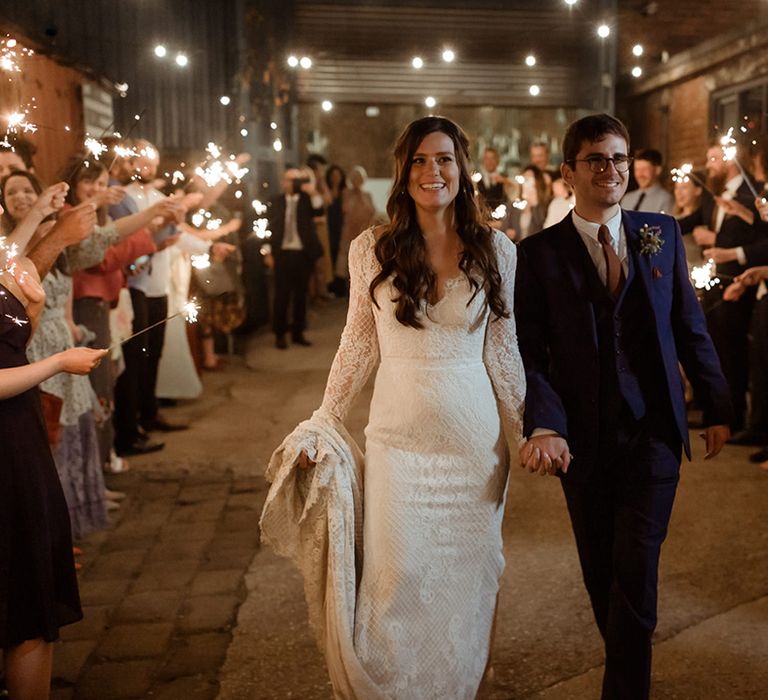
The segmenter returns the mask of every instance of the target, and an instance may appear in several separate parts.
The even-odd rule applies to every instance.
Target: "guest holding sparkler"
[[[37,385],[61,373],[85,374],[99,364],[107,351],[84,348],[72,348],[29,364],[25,355],[25,347],[44,307],[45,296],[34,266],[24,259],[18,259],[10,270],[0,265],[0,436],[3,452],[0,462],[0,531],[4,533],[0,556],[0,641],[3,649],[6,687],[11,698],[48,698],[52,663],[53,642],[58,639],[60,627],[78,621],[82,616],[77,586],[67,506],[48,443]]]
[[[43,279],[46,298],[40,329],[29,346],[29,357],[34,361],[72,347],[80,339],[81,331],[75,326],[72,316],[72,272],[102,262],[108,248],[165,210],[159,206],[152,211],[137,214],[105,227],[96,226],[96,205],[92,200],[63,215],[64,222],[70,216],[75,216],[83,235],[94,233],[81,242],[65,249],[56,237],[43,237],[36,245],[33,241],[29,255],[42,274],[53,268]],[[46,380],[41,387],[47,394],[60,400],[60,414],[53,427],[58,437],[53,446],[53,452],[69,507],[73,532],[77,538],[106,525],[105,489],[102,472],[103,460],[98,447],[97,418],[106,419],[94,411],[93,391],[86,378],[62,374]],[[0,202],[6,210],[5,215],[13,222],[25,214],[32,198],[42,193],[42,188],[33,174],[17,172],[6,177],[0,185]],[[87,168],[98,170],[97,164]]]
[[[111,346],[110,311],[117,306],[121,288],[125,288],[129,266],[138,258],[151,255],[157,248],[147,228],[142,227],[142,221],[146,223],[155,212],[148,211],[119,219],[115,225],[120,230],[127,231],[136,226],[135,230],[107,250],[103,260],[98,264],[83,270],[76,271],[73,276],[73,320],[95,333],[93,344],[97,347]],[[70,186],[67,202],[72,206],[91,201],[97,206],[97,218],[101,226],[111,221],[108,211],[109,207],[123,201],[126,192],[122,188],[108,185],[108,171],[101,162],[75,155],[63,170]],[[112,360],[104,363],[90,374],[90,381],[99,402],[100,418],[98,425],[99,451],[102,465],[109,471],[122,471],[126,466],[113,451],[114,433],[112,419],[114,404],[114,387],[117,374]]]
[[[712,207],[706,202],[686,221],[687,227],[693,227],[692,234],[695,242],[704,249],[730,249],[727,260],[715,253],[721,260],[716,271],[722,279],[732,278],[745,270],[744,260],[739,262],[737,249],[757,243],[764,234],[752,223],[755,212],[751,191],[735,159],[727,157],[721,142],[717,139],[707,151],[707,188],[718,195]],[[729,384],[734,411],[733,434],[731,442],[738,444],[761,444],[761,438],[743,431],[746,417],[746,397],[748,385],[749,350],[748,335],[755,290],[749,290],[737,301],[722,304],[722,289],[718,285],[704,292],[703,303],[709,331],[718,353],[724,373]],[[740,216],[730,202],[739,203],[751,211],[750,217]]]

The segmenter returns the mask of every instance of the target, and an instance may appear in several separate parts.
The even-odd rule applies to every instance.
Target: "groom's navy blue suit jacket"
[[[598,458],[600,435],[600,359],[596,313],[588,275],[596,274],[570,214],[560,222],[520,243],[515,298],[515,310],[519,345],[526,373],[527,385],[524,425],[526,437],[536,428],[548,428],[566,437],[575,460],[567,476],[579,479]],[[626,237],[633,283],[641,285],[633,298],[651,306],[651,315],[645,314],[648,330],[633,349],[636,356],[654,352],[656,368],[654,384],[655,394],[668,395],[673,434],[677,431],[690,459],[690,449],[683,384],[678,363],[682,365],[693,386],[707,425],[729,424],[732,412],[728,388],[706,326],[704,315],[688,277],[685,254],[678,224],[672,217],[661,214],[624,211],[621,216]],[[640,231],[645,223],[660,233],[663,244],[657,254],[642,253]]]

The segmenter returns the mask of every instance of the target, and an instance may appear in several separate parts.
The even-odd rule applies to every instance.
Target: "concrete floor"
[[[653,698],[768,698],[768,473],[746,462],[750,448],[728,447],[716,461],[703,462],[701,441],[695,437],[695,461],[684,465],[670,532],[662,557],[660,592],[660,620],[655,647]],[[602,657],[601,645],[584,591],[559,483],[513,469],[504,528],[506,561],[493,654],[495,677],[492,699],[543,698],[550,700],[599,697]],[[169,417],[192,420],[193,431],[168,435],[166,451],[132,461],[132,469],[155,474],[174,469],[231,469],[237,477],[262,476],[270,454],[288,432],[320,404],[325,380],[343,323],[345,308],[343,302],[332,302],[313,314],[309,335],[315,347],[276,351],[268,334],[250,340],[245,363],[236,358],[220,372],[206,375],[204,397],[194,403],[168,410]],[[310,700],[330,697],[327,676],[306,622],[301,580],[293,568],[266,548],[257,549],[245,576],[246,592],[219,677],[219,698],[299,698]],[[371,386],[357,400],[348,424],[361,442]]]

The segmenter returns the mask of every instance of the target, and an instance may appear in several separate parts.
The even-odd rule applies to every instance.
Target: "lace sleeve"
[[[349,254],[350,292],[347,320],[329,375],[321,408],[329,412],[340,420],[344,420],[354,399],[365,384],[378,361],[379,350],[372,304],[368,289],[377,265],[373,251],[374,239],[373,230],[369,229],[352,241]]]
[[[101,263],[110,247],[120,242],[122,238],[112,223],[105,226],[96,226],[93,233],[87,238],[78,244],[66,248],[66,263],[69,274],[92,267]]]
[[[517,443],[521,441],[524,403],[526,387],[525,373],[518,345],[514,312],[514,297],[516,262],[516,247],[502,232],[495,232],[495,246],[506,307],[510,314],[509,318],[495,319],[492,314],[487,329],[484,351],[484,359],[498,402],[502,421],[509,443]]]

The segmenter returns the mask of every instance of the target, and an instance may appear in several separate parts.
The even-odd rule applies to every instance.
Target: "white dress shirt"
[[[645,189],[637,189],[628,193],[622,198],[621,203],[622,208],[626,210],[632,210],[662,213],[672,213],[674,206],[674,196],[658,183],[654,183],[649,187]]]
[[[605,284],[607,271],[607,267],[602,247],[598,239],[598,232],[601,224],[589,221],[583,218],[574,210],[572,216],[573,222],[588,252],[594,263],[601,281]],[[621,263],[626,278],[629,268],[626,236],[623,230],[620,207],[616,214],[604,224],[610,232],[613,247]]]
[[[297,217],[297,211],[299,198],[299,194],[286,194],[285,209],[284,234],[281,249],[299,251],[303,250],[303,246],[298,232]]]

